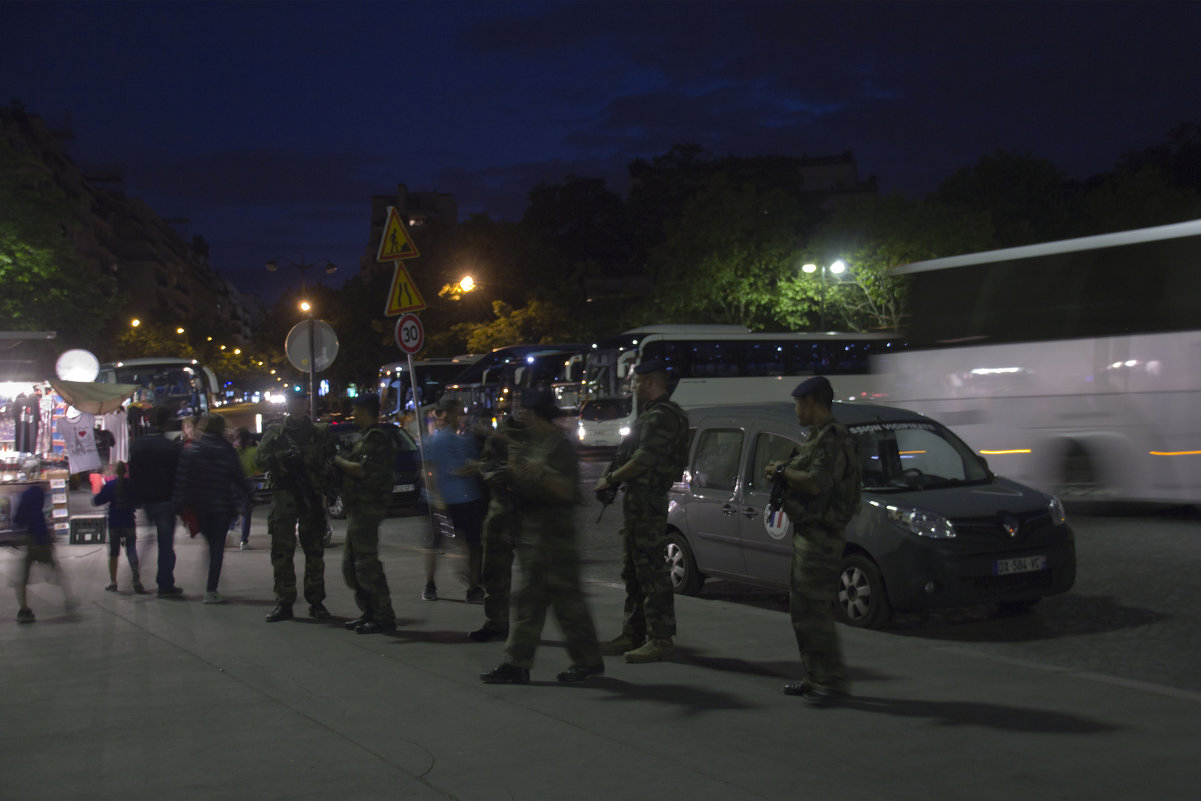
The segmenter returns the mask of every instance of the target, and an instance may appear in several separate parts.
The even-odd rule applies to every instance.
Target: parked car
[[[393,506],[409,506],[421,504],[422,485],[420,453],[414,440],[402,427],[394,423],[379,424],[394,437],[397,446],[391,502]],[[355,423],[331,423],[329,427],[339,453],[350,453],[361,434]],[[330,518],[339,519],[347,517],[339,486],[329,490],[327,501]]]
[[[581,406],[577,426],[578,443],[580,448],[616,448],[631,429],[632,398],[601,398],[587,401]]]
[[[914,412],[864,404],[834,403],[834,415],[860,440],[862,477],[860,509],[848,526],[837,595],[837,615],[842,622],[858,627],[880,627],[894,612],[991,603],[1022,610],[1045,596],[1068,592],[1075,579],[1074,537],[1058,498],[993,474],[985,461],[942,424]],[[785,514],[766,511],[772,484],[762,476],[767,462],[788,458],[804,441],[791,403],[711,407],[689,413],[693,432],[688,466],[670,494],[667,555],[676,592],[695,594],[708,576],[777,588],[788,588],[793,527]]]

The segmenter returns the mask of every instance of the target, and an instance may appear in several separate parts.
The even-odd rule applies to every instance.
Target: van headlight
[[[1055,496],[1051,495],[1047,495],[1048,510],[1051,517],[1052,524],[1056,526],[1063,526],[1066,522],[1066,514],[1062,502]]]
[[[618,432],[620,437],[624,438],[629,435],[631,430],[629,426],[622,426]]]
[[[577,426],[577,435],[579,440],[584,441],[586,436],[585,427],[581,424]]]
[[[958,536],[950,520],[939,514],[914,507],[880,504],[873,501],[873,505],[877,505],[882,507],[889,521],[906,531],[917,536],[935,539],[950,539]]]

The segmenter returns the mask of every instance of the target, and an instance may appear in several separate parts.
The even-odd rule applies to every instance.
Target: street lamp
[[[313,306],[307,299],[302,299],[299,305],[300,310],[306,313],[308,319],[309,345],[309,384],[310,418],[313,423],[317,422],[315,399],[316,388],[315,379],[315,325],[312,314]],[[301,272],[301,294],[303,298],[307,291],[305,283],[305,272],[314,267],[321,267],[327,275],[338,271],[338,266],[330,260],[325,259],[310,263],[304,262],[295,262],[285,259],[275,258],[268,261],[265,266],[268,271],[277,271],[280,265],[293,267]]]
[[[457,283],[446,283],[438,293],[440,297],[449,297],[450,300],[457,301],[461,299],[463,295],[471,292],[481,286],[469,275],[464,275]]]
[[[847,264],[839,258],[827,267],[825,264],[820,267],[821,275],[821,291],[819,301],[819,331],[825,331],[825,306],[827,287],[827,271],[836,276],[840,276],[847,271]],[[818,271],[819,267],[812,263],[803,264],[802,271],[807,274],[812,274]]]

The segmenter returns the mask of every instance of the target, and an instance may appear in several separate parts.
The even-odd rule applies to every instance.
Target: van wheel
[[[705,579],[698,571],[695,560],[690,547],[685,537],[677,531],[671,531],[668,535],[668,539],[666,547],[666,560],[668,564],[673,591],[678,594],[689,595],[695,595],[700,589]]]
[[[876,565],[862,554],[852,554],[845,557],[842,561],[837,593],[836,616],[842,622],[853,627],[876,628],[883,626],[891,617],[891,609],[887,598],[883,580]]]

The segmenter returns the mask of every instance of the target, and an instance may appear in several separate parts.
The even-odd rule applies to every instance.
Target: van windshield
[[[905,421],[901,422],[878,422],[848,426],[849,430],[859,439],[861,455],[862,488],[875,491],[927,489],[970,483],[986,483],[993,478],[986,465],[965,443],[943,426],[932,421]]]
[[[632,399],[626,398],[608,398],[587,401],[580,411],[580,418],[584,420],[597,421],[618,420],[629,416],[632,406]]]

